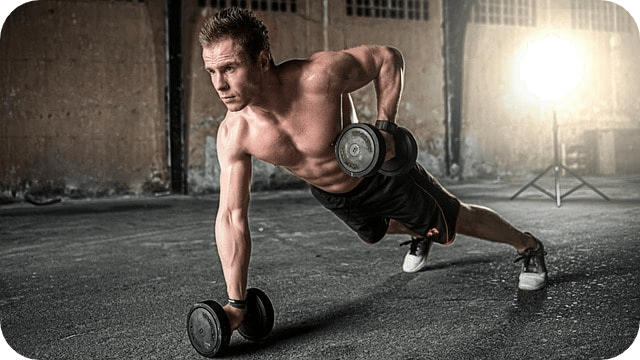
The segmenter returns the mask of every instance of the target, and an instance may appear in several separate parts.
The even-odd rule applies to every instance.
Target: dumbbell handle
[[[398,129],[398,125],[388,120],[377,120],[375,123],[375,127],[381,130],[390,132],[394,134],[397,130]]]
[[[383,163],[378,172],[386,176],[396,176],[407,172],[413,167],[417,158],[417,144],[414,137],[408,129],[399,126],[391,121],[385,120],[377,120],[375,126],[377,129],[390,132],[393,136],[395,143],[395,156],[391,159]]]

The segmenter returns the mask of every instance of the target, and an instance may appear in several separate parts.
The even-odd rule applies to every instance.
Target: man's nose
[[[218,91],[223,91],[228,89],[229,85],[224,76],[222,76],[218,75],[213,78],[213,82],[214,88]]]

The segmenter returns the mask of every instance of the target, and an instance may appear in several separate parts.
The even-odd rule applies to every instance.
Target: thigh
[[[362,199],[366,199],[365,203],[369,203],[372,197],[364,195],[366,192],[358,193],[363,196],[348,195],[348,196],[327,193],[319,189],[312,187],[312,193],[319,203],[341,220],[361,238],[364,242],[372,244],[378,242],[385,236],[389,222],[375,207],[363,203]]]
[[[433,240],[444,244],[452,242],[455,237],[456,224],[460,203],[456,197],[451,194],[430,174],[423,169],[420,165],[416,164],[415,168],[410,171],[403,179],[395,179],[399,183],[396,198],[396,202],[404,204],[392,217],[417,233],[426,235],[428,231],[434,228],[438,229],[440,236]]]

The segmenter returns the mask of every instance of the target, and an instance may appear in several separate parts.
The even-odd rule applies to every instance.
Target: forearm
[[[397,49],[389,47],[382,47],[378,50],[382,61],[378,74],[374,81],[375,89],[378,101],[378,119],[395,121],[402,94],[404,83],[404,60],[402,54]]]
[[[219,256],[223,271],[229,298],[234,299],[245,299],[246,293],[248,271],[251,253],[251,244],[247,219],[242,219],[232,220],[232,215],[222,213],[217,216],[216,225],[216,242]]]

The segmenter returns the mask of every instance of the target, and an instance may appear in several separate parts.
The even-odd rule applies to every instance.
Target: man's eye
[[[231,72],[235,69],[232,67],[226,67],[225,70],[225,72]]]

